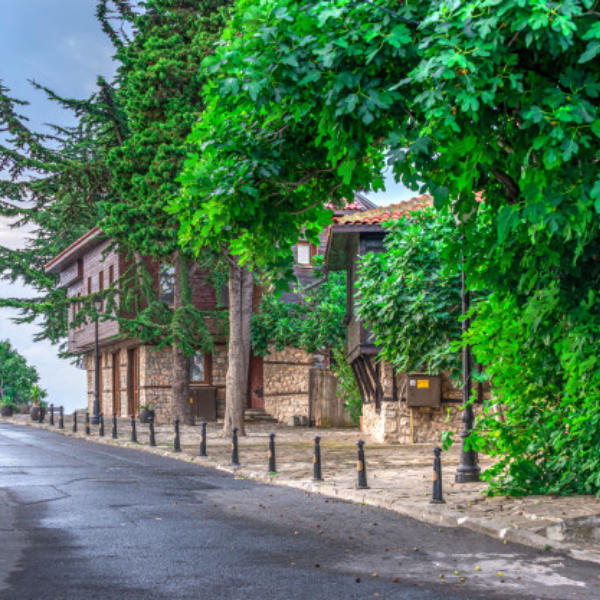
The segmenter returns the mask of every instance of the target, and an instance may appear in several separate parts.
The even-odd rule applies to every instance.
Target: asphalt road
[[[567,559],[557,554],[538,552],[461,530],[437,528],[381,510],[241,479],[207,468],[130,449],[123,449],[57,435],[51,432],[0,424],[0,600],[83,600],[276,599],[360,599],[376,597],[415,600],[575,598],[600,599],[600,566]]]

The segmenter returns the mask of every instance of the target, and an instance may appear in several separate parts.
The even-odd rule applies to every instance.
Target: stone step
[[[276,423],[278,422],[276,418],[269,414],[263,409],[246,409],[244,421],[247,423]],[[218,419],[218,423],[223,423],[223,419]]]

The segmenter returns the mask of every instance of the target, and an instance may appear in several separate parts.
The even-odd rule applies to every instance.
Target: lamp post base
[[[458,468],[455,477],[455,483],[475,483],[480,482],[480,477],[481,471],[479,467],[475,467],[474,469],[468,470],[459,471]]]
[[[93,425],[99,425],[100,421],[99,416],[95,416],[95,415],[90,418],[90,424]]]
[[[465,443],[465,436],[461,435],[463,438],[462,442],[463,442],[461,451],[460,462],[455,474],[455,483],[475,483],[480,481],[481,469],[478,464],[478,453],[472,450],[465,451],[464,447]]]

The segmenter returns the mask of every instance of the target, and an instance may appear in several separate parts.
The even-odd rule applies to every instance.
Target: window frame
[[[199,352],[189,357],[190,363],[190,377],[188,382],[190,386],[206,385],[210,385],[211,376],[210,369],[210,355]],[[202,355],[204,359],[204,379],[201,381],[192,379],[193,367],[193,362],[195,358],[200,355]]]
[[[306,240],[299,240],[297,244],[296,255],[296,265],[300,267],[308,268],[312,267],[313,260],[317,253],[318,249],[316,245]],[[300,247],[308,247],[309,255],[309,262],[300,262],[299,257],[299,251]]]

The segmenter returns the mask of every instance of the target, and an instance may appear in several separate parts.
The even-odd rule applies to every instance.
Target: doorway
[[[128,392],[128,414],[137,414],[139,411],[139,348],[133,348],[128,350],[128,384],[127,388]]]
[[[120,352],[116,352],[112,354],[112,390],[113,412],[120,416],[121,416],[120,386]]]
[[[254,409],[264,409],[264,392],[263,369],[263,357],[251,355],[250,364],[250,375],[249,379],[250,383],[250,391],[249,396],[250,404],[249,408]]]

